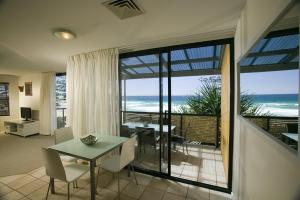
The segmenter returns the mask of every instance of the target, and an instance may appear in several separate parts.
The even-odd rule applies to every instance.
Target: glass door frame
[[[163,96],[162,91],[162,76],[163,72],[162,67],[162,54],[167,53],[168,57],[167,61],[168,95],[168,110],[171,111],[172,100],[171,89],[171,80],[172,76],[171,65],[171,51],[189,48],[196,48],[214,45],[222,45],[229,44],[230,48],[230,113],[229,136],[229,150],[228,177],[227,188],[222,187],[201,182],[194,181],[181,178],[177,177],[171,175],[171,112],[168,112],[168,173],[161,172],[161,148],[160,151],[159,161],[160,165],[160,172],[149,170],[144,169],[134,166],[135,170],[142,173],[171,180],[214,190],[231,194],[232,190],[232,183],[233,161],[233,154],[234,132],[234,114],[236,111],[234,107],[235,99],[235,73],[234,66],[235,68],[234,57],[234,38],[227,38],[223,39],[208,41],[200,42],[170,46],[137,51],[122,53],[119,54],[119,78],[120,110],[120,127],[122,124],[122,74],[121,72],[122,68],[120,60],[125,58],[155,54],[159,54],[159,66],[160,108],[160,134],[162,134],[162,124],[163,120],[162,103]]]

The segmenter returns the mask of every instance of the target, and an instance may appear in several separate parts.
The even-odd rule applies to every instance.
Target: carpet
[[[0,177],[27,173],[33,170],[43,166],[42,159],[41,147],[46,147],[50,146],[54,144],[54,137],[52,136],[35,135],[24,138],[23,137],[7,134],[0,134]]]

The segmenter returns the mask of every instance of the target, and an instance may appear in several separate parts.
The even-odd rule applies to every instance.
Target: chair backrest
[[[142,127],[136,127],[136,131],[139,138],[138,138],[141,143],[145,144],[156,145],[156,136],[154,128]]]
[[[66,181],[66,176],[64,168],[58,152],[52,149],[42,148],[43,160],[46,170],[46,174],[51,177],[57,179],[64,181]]]
[[[61,143],[72,139],[74,138],[72,129],[70,128],[72,127],[63,127],[65,128],[61,128],[54,131],[55,139],[55,144]]]
[[[123,143],[120,158],[120,169],[124,168],[127,165],[133,161],[135,156],[135,146],[137,137],[136,135],[130,138],[126,141]]]
[[[187,126],[186,127],[183,132],[183,135],[182,136],[186,139],[187,134],[190,130],[192,126],[191,127],[191,122],[189,121]]]
[[[124,125],[122,125],[120,131],[120,136],[123,137],[128,137],[129,138],[131,136],[130,131],[128,126]]]
[[[287,129],[289,133],[298,133],[298,124],[296,123],[287,123]]]

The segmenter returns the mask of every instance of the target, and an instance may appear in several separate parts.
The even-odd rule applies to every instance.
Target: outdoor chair
[[[120,136],[122,137],[126,137],[130,138],[132,134],[130,131],[129,127],[125,125],[122,125],[120,131]]]
[[[188,154],[188,146],[187,148],[188,142],[186,138],[187,132],[190,130],[191,126],[191,122],[189,122],[187,126],[184,130],[180,129],[179,131],[176,131],[176,133],[171,134],[171,142],[174,146],[176,149],[176,144],[178,144],[182,145],[183,153],[185,152],[184,149],[185,146],[187,154]]]
[[[144,151],[145,154],[146,152],[146,145],[152,146],[154,148],[155,152],[155,158],[157,154],[157,147],[160,137],[156,135],[154,128],[140,127],[136,127],[136,132],[138,136],[139,153],[141,154],[141,149],[143,145]]]
[[[287,126],[288,133],[293,133],[297,134],[298,132],[298,124],[296,123],[288,123],[286,124]]]

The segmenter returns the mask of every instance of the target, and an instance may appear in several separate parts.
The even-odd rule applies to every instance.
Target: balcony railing
[[[176,128],[180,133],[187,128],[189,122],[191,127],[187,132],[187,140],[197,143],[212,145],[219,146],[220,142],[220,126],[218,117],[213,115],[181,114],[183,113],[171,113],[171,123],[176,126]],[[288,132],[287,124],[292,123],[298,123],[298,117],[288,117],[266,116],[244,116],[247,118],[258,126],[265,130],[271,134],[275,137],[282,140],[281,133]],[[159,113],[155,112],[146,112],[126,111],[122,111],[122,116],[123,122],[141,122],[143,118],[147,117],[152,119],[152,123],[159,123]],[[166,114],[163,115],[166,117]]]
[[[181,134],[188,126],[190,123],[190,127],[186,133],[186,139],[191,142],[196,144],[201,142],[203,144],[218,146],[220,141],[218,130],[218,117],[213,115],[201,115],[193,114],[171,113],[171,121],[172,125],[176,126],[176,131]],[[159,124],[159,113],[155,112],[144,112],[126,111],[122,111],[122,123],[131,122],[142,122],[143,118],[148,118],[152,119],[152,123]],[[168,115],[164,114],[164,119]]]
[[[65,127],[66,123],[66,108],[58,108],[56,109],[57,121],[57,128],[60,128]]]

